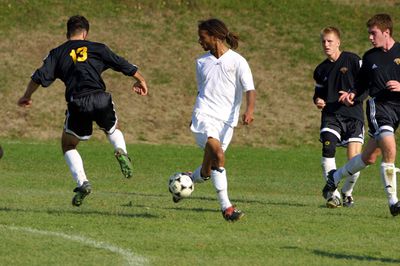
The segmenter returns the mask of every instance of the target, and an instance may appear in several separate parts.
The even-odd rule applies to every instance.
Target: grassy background
[[[75,265],[79,262],[83,265],[127,265],[123,256],[77,241],[72,241],[59,236],[49,235],[55,233],[81,237],[119,247],[145,259],[148,265],[389,265],[396,265],[400,263],[398,252],[398,239],[394,233],[399,229],[398,219],[391,218],[376,167],[369,168],[363,172],[355,192],[356,204],[355,208],[327,209],[320,194],[322,183],[320,174],[318,150],[314,148],[300,149],[231,148],[227,156],[231,200],[247,214],[239,223],[228,223],[223,220],[210,182],[196,186],[192,197],[177,204],[173,203],[167,187],[168,176],[178,170],[194,169],[199,163],[201,152],[198,148],[184,146],[136,144],[128,147],[136,160],[136,176],[131,180],[123,180],[109,145],[94,141],[81,146],[81,153],[94,190],[79,209],[71,205],[73,183],[59,150],[58,143],[48,142],[26,142],[6,141],[3,145],[8,152],[1,162],[0,211],[0,262],[5,265]],[[29,228],[48,233],[44,235],[28,231]]]
[[[203,52],[197,41],[197,21],[211,17],[217,17],[225,20],[231,31],[237,32],[242,38],[238,51],[247,58],[252,69],[258,93],[258,98],[255,123],[251,128],[238,127],[233,142],[242,145],[254,146],[287,147],[313,144],[317,138],[320,112],[312,105],[313,86],[312,73],[316,65],[324,59],[319,42],[319,32],[323,26],[332,25],[339,27],[343,33],[342,48],[361,54],[370,47],[367,37],[365,21],[376,12],[389,12],[395,20],[395,37],[398,37],[397,29],[400,12],[397,1],[384,0],[378,1],[364,0],[360,1],[278,0],[267,1],[257,0],[248,1],[230,0],[213,1],[209,0],[131,1],[89,1],[85,0],[55,1],[16,1],[0,0],[0,57],[3,61],[0,66],[1,98],[5,99],[0,107],[0,123],[5,130],[0,130],[0,137],[13,137],[45,140],[58,138],[61,132],[64,116],[64,86],[58,81],[47,89],[40,89],[34,96],[34,106],[28,111],[17,107],[15,103],[22,94],[32,72],[37,68],[50,49],[65,41],[65,24],[69,16],[76,14],[86,15],[91,24],[89,39],[105,43],[118,53],[139,66],[148,81],[150,88],[150,97],[141,98],[128,91],[133,80],[109,70],[103,75],[108,88],[113,94],[122,127],[128,141],[132,143],[193,143],[188,127],[196,93],[194,69],[194,59]]]

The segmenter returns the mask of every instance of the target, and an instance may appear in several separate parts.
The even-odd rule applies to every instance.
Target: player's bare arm
[[[243,115],[242,120],[244,125],[248,125],[252,123],[254,119],[254,115],[253,115],[255,107],[255,104],[256,94],[255,90],[251,90],[246,92],[246,104],[247,104],[245,113]]]
[[[315,101],[316,102],[314,102],[318,109],[323,109],[325,107],[326,103],[323,99],[319,98],[316,98]]]
[[[30,107],[32,104],[31,95],[37,90],[40,85],[40,84],[35,83],[32,79],[29,83],[23,96],[18,100],[17,104],[22,107]]]
[[[148,88],[144,78],[138,70],[133,76],[134,77],[136,81],[133,86],[132,89],[133,91],[142,96],[144,96],[148,94]]]
[[[391,80],[386,83],[387,90],[388,88],[391,91],[396,92],[400,92],[400,82],[396,80]]]

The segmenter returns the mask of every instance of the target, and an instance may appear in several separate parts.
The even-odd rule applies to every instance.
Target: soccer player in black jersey
[[[101,77],[102,72],[110,68],[114,70],[133,77],[136,81],[131,89],[138,94],[143,96],[147,95],[148,90],[144,77],[138,72],[138,68],[113,52],[104,44],[88,41],[89,23],[84,16],[71,16],[67,23],[67,41],[51,51],[45,59],[42,66],[34,72],[24,94],[18,101],[18,106],[29,107],[32,103],[31,96],[40,86],[49,87],[57,78],[62,80],[66,86],[65,97],[68,105],[62,138],[62,148],[64,156],[73,177],[77,184],[72,202],[73,206],[80,206],[83,200],[91,191],[91,187],[84,170],[82,159],[76,148],[80,140],[86,140],[91,137],[93,120],[104,131],[115,150],[115,155],[120,165],[123,174],[127,179],[133,176],[131,161],[127,153],[125,141],[122,132],[118,129],[117,118],[111,96],[106,90],[105,84]]]
[[[317,108],[322,109],[320,133],[320,140],[322,144],[322,158],[321,163],[325,182],[329,172],[336,169],[335,155],[337,146],[347,146],[347,156],[349,160],[361,152],[364,136],[363,98],[359,98],[353,106],[349,107],[344,104],[339,102],[339,98],[342,93],[353,89],[356,75],[359,72],[361,60],[356,54],[340,50],[340,31],[334,27],[326,27],[321,32],[321,41],[322,47],[327,58],[317,66],[314,72],[314,79],[316,83],[313,99]],[[335,208],[341,206],[340,198],[343,197],[343,206],[350,207],[354,204],[352,193],[355,184],[359,176],[359,171],[348,177],[340,192],[337,189],[325,197],[327,201],[326,206],[329,208]]]
[[[374,163],[379,155],[382,154],[382,161],[380,167],[380,172],[383,185],[387,196],[390,213],[396,217],[400,212],[400,203],[397,196],[397,187],[396,174],[399,170],[395,167],[396,151],[396,145],[394,133],[398,127],[400,119],[400,44],[393,39],[393,23],[391,17],[387,14],[376,14],[367,23],[369,39],[374,47],[365,53],[363,57],[363,64],[356,82],[355,87],[351,92],[342,95],[340,100],[349,105],[354,104],[354,99],[360,94],[368,91],[370,98],[367,105],[367,114],[370,138],[366,147],[361,154],[356,156],[343,167],[329,175],[327,182],[323,190],[324,195],[334,190],[342,177],[346,177],[365,168],[366,166]]]

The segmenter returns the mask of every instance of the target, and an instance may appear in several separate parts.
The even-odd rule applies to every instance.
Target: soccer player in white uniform
[[[216,190],[223,216],[228,221],[237,221],[245,214],[233,206],[228,197],[227,173],[224,167],[225,163],[224,153],[232,139],[233,129],[238,123],[240,107],[244,91],[246,95],[246,110],[242,117],[242,121],[246,125],[252,123],[255,103],[255,89],[251,70],[246,60],[236,52],[228,48],[227,44],[233,49],[238,48],[238,36],[230,32],[224,23],[216,18],[203,21],[200,21],[198,27],[199,42],[203,49],[208,52],[196,60],[196,73],[198,89],[198,94],[193,111],[191,129],[195,136],[197,143],[204,151],[203,163],[193,173],[191,177],[195,183],[200,183],[210,178]],[[180,198],[173,196],[174,202],[178,202]]]

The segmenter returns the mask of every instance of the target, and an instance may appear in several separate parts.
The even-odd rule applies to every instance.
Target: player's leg
[[[360,171],[365,168],[369,165],[375,163],[376,159],[380,154],[380,150],[375,140],[370,138],[364,149],[362,153],[355,156],[342,167],[338,169],[334,172],[332,172],[328,175],[328,179],[326,184],[322,191],[324,195],[336,189],[338,184],[342,178],[346,178]]]
[[[244,213],[240,210],[235,207],[230,201],[228,194],[228,189],[227,172],[225,168],[225,152],[230,143],[233,135],[233,128],[222,123],[219,128],[219,139],[211,137],[208,138],[205,151],[210,154],[211,160],[211,179],[217,194],[218,201],[219,201],[224,219],[228,221],[236,221],[243,217]]]
[[[85,140],[89,139],[92,133],[92,122],[85,112],[81,112],[82,106],[86,106],[85,98],[80,98],[68,103],[68,109],[66,113],[66,117],[64,126],[64,130],[62,134],[61,142],[63,154],[74,180],[78,186],[74,189],[75,195],[72,200],[72,204],[75,206],[79,206],[82,204],[83,200],[91,191],[91,187],[84,170],[83,161],[77,149],[77,146],[81,140]]]
[[[361,153],[362,147],[363,142],[364,144],[364,123],[360,120],[347,117],[343,119],[343,126],[344,130],[343,139],[347,146],[347,159],[350,160],[357,155]],[[350,207],[354,205],[354,200],[352,194],[353,190],[358,178],[359,178],[360,172],[357,172],[347,177],[346,177],[345,181],[341,190],[343,202],[343,207]]]
[[[131,160],[128,154],[124,137],[122,132],[118,126],[118,122],[111,95],[105,92],[97,93],[93,95],[94,110],[93,111],[95,121],[99,126],[106,134],[107,138],[114,148],[114,154],[120,166],[121,171],[125,178],[131,178],[133,175],[133,168]]]
[[[208,149],[206,149],[206,146],[209,136],[215,133],[208,133],[214,131],[215,131],[213,127],[213,120],[209,117],[197,113],[192,115],[192,120],[190,128],[195,138],[197,145],[204,150],[202,164],[196,168],[190,175],[194,183],[202,183],[206,180],[210,179],[211,171],[212,160],[212,155]]]
[[[336,169],[336,162],[335,158],[336,148],[338,144],[341,140],[343,130],[340,117],[335,115],[331,115],[326,113],[322,113],[321,121],[320,140],[322,144],[322,156],[321,163],[324,181],[327,181],[328,174]],[[326,205],[329,208],[336,208],[341,206],[340,192],[336,189],[331,192],[322,195],[327,200]]]
[[[365,168],[369,165],[375,163],[377,157],[381,153],[377,143],[375,139],[375,133],[378,129],[376,126],[376,109],[374,100],[370,99],[367,103],[367,117],[369,128],[369,134],[371,137],[368,142],[362,153],[355,156],[342,167],[338,169],[333,173],[328,176],[327,182],[323,190],[323,194],[324,194],[336,188],[341,179],[344,177],[346,178],[360,171]]]
[[[400,213],[400,207],[398,203],[397,192],[397,183],[395,162],[396,154],[396,144],[394,135],[387,135],[378,139],[378,144],[382,151],[382,160],[380,168],[380,172],[383,185],[384,185],[384,189],[386,193],[391,213],[394,217]]]
[[[232,206],[228,196],[228,188],[226,172],[225,167],[225,156],[220,143],[218,139],[210,137],[206,143],[205,152],[205,157],[206,161],[203,161],[203,167],[207,172],[209,171],[213,185],[216,190],[218,199],[222,210],[224,210]]]
[[[320,135],[320,140],[322,144],[322,155],[321,164],[323,177],[325,182],[326,182],[328,174],[332,171],[336,170],[336,163],[335,159],[336,147],[338,143],[340,135],[337,131],[330,129],[324,128],[327,130],[322,131]],[[336,208],[341,206],[340,197],[341,195],[337,189],[325,196],[326,201],[327,199],[326,206],[329,208]]]
[[[62,135],[62,148],[64,155],[65,160],[69,168],[71,173],[74,180],[77,184],[77,187],[74,189],[75,195],[72,200],[72,204],[75,206],[80,206],[83,200],[91,191],[91,187],[84,170],[82,158],[76,148],[79,142],[79,139],[73,135],[69,134],[64,131]]]
[[[203,161],[203,166],[207,167],[207,171],[210,166],[210,173],[211,179],[217,194],[217,197],[221,207],[223,217],[228,221],[235,221],[240,219],[244,214],[239,210],[234,207],[230,201],[228,195],[228,187],[227,176],[225,168],[225,159],[224,150],[222,149],[220,141],[214,138],[210,137],[207,142],[205,152],[210,160],[209,159],[207,163]]]
[[[343,206],[348,207],[349,207],[353,206],[354,202],[354,200],[352,194],[355,185],[357,181],[360,174],[360,172],[357,172],[352,175],[351,175],[346,178],[342,188],[341,191],[342,192]],[[352,159],[355,156],[361,153],[362,147],[362,143],[360,142],[349,142],[347,148],[347,156],[348,160]]]
[[[400,214],[400,203],[397,197],[397,183],[395,162],[396,156],[396,143],[394,134],[399,124],[400,109],[399,107],[388,102],[375,102],[372,98],[369,101],[371,107],[374,107],[374,111],[370,116],[374,119],[369,119],[369,127],[373,129],[374,136],[382,153],[382,161],[380,169],[381,178],[387,197],[391,214],[394,216]]]
[[[117,128],[111,133],[107,133],[107,137],[111,144],[113,145],[114,149],[114,153],[115,157],[120,165],[120,168],[123,175],[127,178],[131,178],[133,175],[133,167],[131,159],[128,154],[125,141],[123,135],[123,134],[119,128]]]
[[[321,132],[320,137],[320,138],[322,145],[322,157],[321,159],[322,175],[325,182],[326,180],[329,172],[336,169],[336,163],[335,159],[336,147],[339,139],[336,135],[330,132]]]

